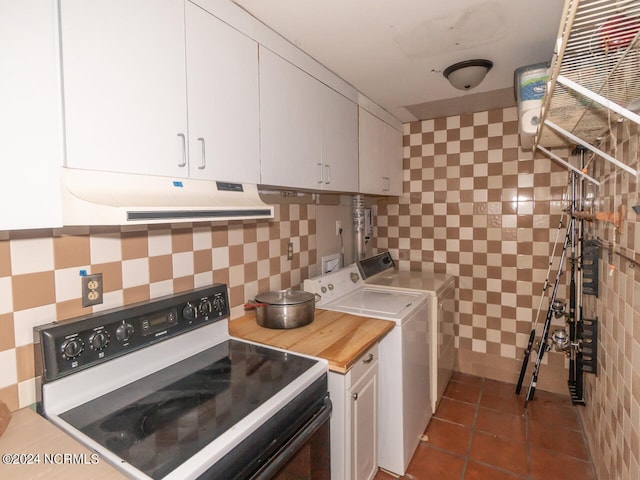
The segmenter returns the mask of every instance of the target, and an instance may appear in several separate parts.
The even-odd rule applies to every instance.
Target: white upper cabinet
[[[57,50],[54,42],[56,19],[51,0],[21,0],[2,3],[0,14],[0,63],[2,71],[0,79],[0,173],[3,183],[0,193],[0,230],[56,227],[62,224],[60,192],[58,174],[62,159],[61,125],[60,116],[61,104],[57,68]]]
[[[259,141],[258,58],[257,43],[194,4],[180,0],[61,0],[62,64],[66,122],[67,166],[73,168],[253,183],[259,182]]]
[[[358,184],[358,112],[357,105],[333,90],[323,85],[323,95],[322,156],[323,181],[322,189],[327,190],[349,192],[357,192]]]
[[[402,167],[402,133],[360,107],[359,112],[359,193],[398,196],[402,195],[402,178],[403,174]]]
[[[320,188],[322,182],[321,159],[321,112],[322,108],[319,82],[298,68],[266,49],[260,48],[260,118],[261,140],[261,184],[305,188]]]
[[[355,191],[357,186],[357,106],[295,66],[265,48],[260,48],[260,118],[261,140],[261,183],[267,185],[319,190],[346,191]]]
[[[185,25],[183,0],[60,0],[60,7],[66,142],[66,166],[74,168],[184,177],[188,175],[188,145],[185,61]]]
[[[191,177],[257,184],[260,180],[258,47],[256,42],[191,3],[186,2],[186,54],[189,132],[189,173]]]

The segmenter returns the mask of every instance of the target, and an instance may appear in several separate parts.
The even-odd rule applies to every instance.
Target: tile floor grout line
[[[474,417],[472,421],[467,448],[464,458],[463,466],[461,476],[461,480],[464,480],[470,456],[473,441],[475,432],[475,428],[477,420],[479,409],[479,404],[483,389],[484,389],[484,380],[483,378],[481,385],[479,393],[474,406]]]
[[[598,473],[596,470],[595,464],[593,460],[591,449],[588,440],[583,418],[577,405],[572,404],[572,407],[577,409],[576,414],[578,421],[580,425],[584,444],[586,448],[586,451],[588,455],[588,460],[591,465],[592,473],[593,473],[594,479],[598,479]],[[582,407],[586,407],[583,404]]]

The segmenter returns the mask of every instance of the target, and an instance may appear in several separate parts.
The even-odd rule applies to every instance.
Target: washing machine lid
[[[451,275],[446,273],[436,273],[432,271],[399,271],[388,250],[380,254],[357,261],[357,266],[360,273],[366,284],[392,289],[411,290],[426,292],[433,296],[455,278]]]
[[[415,292],[391,290],[386,290],[367,286],[361,288],[341,297],[322,307],[326,309],[339,311],[351,314],[394,321],[400,324],[416,309],[420,307],[428,298],[426,294]]]
[[[423,272],[407,271],[389,270],[375,275],[366,279],[367,285],[388,289],[413,290],[427,293],[434,295],[450,283],[454,283],[454,276],[445,273]]]

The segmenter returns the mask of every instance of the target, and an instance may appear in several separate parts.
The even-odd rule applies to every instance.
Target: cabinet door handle
[[[323,163],[319,162],[316,164],[320,167],[319,172],[319,179],[317,182],[318,184],[322,184],[323,182]]]
[[[353,399],[357,401],[358,397],[358,393],[354,393],[352,396]]]
[[[389,191],[390,189],[390,178],[388,177],[382,177],[383,179],[383,191]]]
[[[178,167],[185,167],[187,163],[186,146],[186,138],[185,134],[181,133],[178,133],[177,136],[181,138],[182,148],[182,159],[181,163],[178,163]]]
[[[372,362],[374,358],[374,355],[372,353],[368,353],[370,354],[366,358],[362,360],[364,364],[368,364]]]
[[[326,169],[327,174],[326,177],[325,184],[330,184],[331,182],[331,166],[328,164],[324,164],[324,166]]]
[[[202,153],[201,165],[198,166],[198,169],[202,170],[205,169],[206,165],[205,146],[205,139],[201,137],[197,139],[201,144],[201,155]]]

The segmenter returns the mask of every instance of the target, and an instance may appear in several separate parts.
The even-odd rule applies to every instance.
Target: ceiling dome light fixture
[[[482,82],[486,75],[493,66],[493,62],[485,59],[475,59],[456,63],[446,68],[443,72],[444,77],[448,79],[452,86],[461,90],[469,90],[477,86]]]

